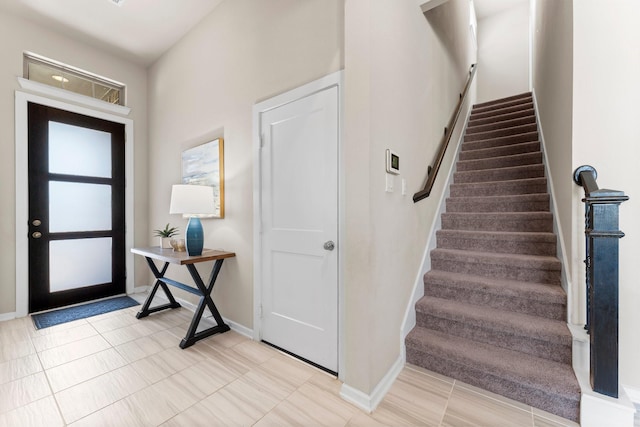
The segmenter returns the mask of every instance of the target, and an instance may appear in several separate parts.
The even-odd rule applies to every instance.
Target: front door
[[[32,103],[28,104],[29,197],[29,313],[35,312],[119,294],[125,293],[125,164],[124,125]]]
[[[261,339],[333,372],[338,372],[338,115],[338,88],[334,86],[262,113],[260,117],[262,141],[261,156],[261,211],[263,228],[261,253],[262,271],[262,310]]]

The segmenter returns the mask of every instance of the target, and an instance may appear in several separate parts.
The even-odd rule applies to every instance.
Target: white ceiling
[[[113,0],[0,0],[0,10],[14,14],[61,33],[84,40],[96,46],[143,65],[150,65],[224,0],[126,0],[120,5],[116,5]]]
[[[477,20],[479,21],[485,18],[499,13],[516,6],[519,6],[523,3],[528,3],[529,0],[474,0],[474,5],[475,7]]]

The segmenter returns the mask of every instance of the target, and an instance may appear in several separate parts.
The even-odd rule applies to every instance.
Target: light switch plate
[[[388,192],[393,192],[394,190],[394,175],[390,174],[386,174],[386,186],[385,191]]]

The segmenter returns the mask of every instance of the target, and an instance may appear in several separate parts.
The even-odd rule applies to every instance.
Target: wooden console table
[[[201,297],[186,335],[178,345],[183,349],[192,345],[199,340],[217,333],[227,332],[230,328],[224,322],[211,297],[212,291],[223,262],[227,258],[235,257],[235,253],[231,252],[204,249],[201,256],[190,256],[185,252],[175,252],[171,249],[162,249],[159,247],[131,248],[132,253],[144,256],[156,280],[154,287],[144,303],[140,312],[135,316],[139,319],[145,317],[152,313],[171,308],[182,307],[174,298],[167,285],[171,285]],[[164,276],[170,263],[186,266],[197,288],[165,277]],[[204,311],[205,307],[208,307],[218,325],[196,332]],[[214,261],[208,284],[206,286],[194,264],[208,261]],[[154,307],[149,307],[159,287],[161,287],[169,300],[169,303]],[[163,268],[159,271],[153,260],[165,262]]]

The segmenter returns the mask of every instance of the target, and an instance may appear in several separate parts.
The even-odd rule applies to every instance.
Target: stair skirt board
[[[532,95],[528,93],[480,104],[473,107],[461,145],[445,208],[441,216],[441,228],[435,234],[435,248],[430,251],[430,270],[424,276],[424,295],[415,303],[416,325],[405,338],[407,362],[547,411],[574,421],[579,421],[581,393],[572,365],[572,336],[567,326],[567,296],[561,286],[562,267],[557,255],[558,241],[554,232],[554,223]]]

